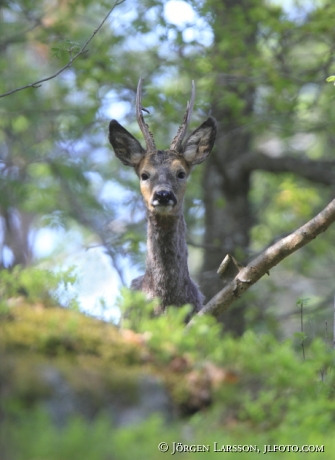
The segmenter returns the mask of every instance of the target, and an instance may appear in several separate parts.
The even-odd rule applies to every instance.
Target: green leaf
[[[51,48],[53,52],[52,56],[59,58],[61,57],[64,52],[71,54],[69,55],[73,55],[79,52],[81,47],[80,47],[79,43],[76,42],[68,39],[64,39],[64,40],[58,42]]]
[[[298,339],[302,342],[304,342],[306,340],[307,336],[304,332],[295,332],[293,335],[294,337]]]

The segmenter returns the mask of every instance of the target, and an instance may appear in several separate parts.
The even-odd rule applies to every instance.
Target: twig
[[[266,250],[238,273],[236,277],[207,303],[198,314],[201,315],[206,314],[210,314],[217,317],[224,311],[238,298],[270,270],[285,258],[314,239],[318,235],[326,230],[335,220],[335,198],[327,207],[311,220],[303,226],[288,236],[282,239]]]
[[[305,335],[304,330],[303,318],[304,310],[303,311],[305,304],[306,306],[309,299],[308,298],[306,299],[298,299],[296,305],[300,310],[301,329],[300,333],[297,333],[297,334],[300,339],[302,350],[303,358],[305,361],[305,351],[304,342],[307,336]]]
[[[87,52],[86,48],[87,46],[98,32],[104,24],[116,6],[117,6],[125,2],[127,0],[117,0],[107,14],[103,20],[98,27],[92,34],[82,47],[77,54],[74,55],[67,64],[60,69],[54,74],[50,76],[37,81],[15,89],[2,94],[0,94],[0,98],[4,97],[25,89],[30,88],[37,88],[41,86],[41,83],[48,81],[56,77],[65,70],[70,67],[75,60],[81,55]]]

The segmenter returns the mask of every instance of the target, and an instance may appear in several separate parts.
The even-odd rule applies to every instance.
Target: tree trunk
[[[237,1],[223,0],[216,12],[213,28],[217,33],[213,50],[213,61],[219,68],[212,98],[213,116],[218,120],[218,135],[216,147],[207,160],[204,176],[205,233],[204,240],[205,252],[200,283],[202,291],[209,301],[223,286],[222,280],[215,274],[225,255],[229,253],[242,263],[246,260],[246,251],[249,245],[249,233],[253,223],[251,208],[248,196],[250,187],[250,173],[243,165],[243,159],[251,150],[252,134],[244,127],[250,119],[254,109],[255,87],[247,76],[241,78],[241,72],[245,71],[244,54],[248,61],[255,50],[257,23],[249,20],[248,14],[253,7],[253,2],[242,0]],[[237,334],[243,333],[245,326],[244,318],[245,304],[241,303],[224,313],[221,319],[227,330]],[[233,43],[237,24],[239,29],[238,34],[239,46],[221,47],[221,43]],[[243,34],[243,24],[247,25]],[[238,23],[234,19],[238,14]],[[224,27],[226,32],[222,33]],[[221,52],[222,47],[225,52]]]

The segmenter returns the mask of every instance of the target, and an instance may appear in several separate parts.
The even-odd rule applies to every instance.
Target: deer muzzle
[[[166,213],[172,210],[175,205],[177,204],[177,200],[173,192],[171,191],[163,190],[159,190],[154,192],[151,203],[155,210],[159,212],[160,213]]]

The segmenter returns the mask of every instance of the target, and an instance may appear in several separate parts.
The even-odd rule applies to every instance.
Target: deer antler
[[[192,79],[192,84],[191,99],[187,103],[186,111],[183,120],[182,124],[179,128],[176,135],[173,140],[169,149],[179,151],[184,137],[188,127],[189,122],[191,117],[195,99],[195,84],[193,80]]]
[[[148,126],[145,122],[144,119],[142,112],[143,109],[141,101],[142,88],[143,78],[140,78],[138,84],[136,98],[136,111],[137,121],[140,128],[144,137],[146,145],[146,150],[149,151],[156,151],[156,148],[152,133],[149,131]]]

